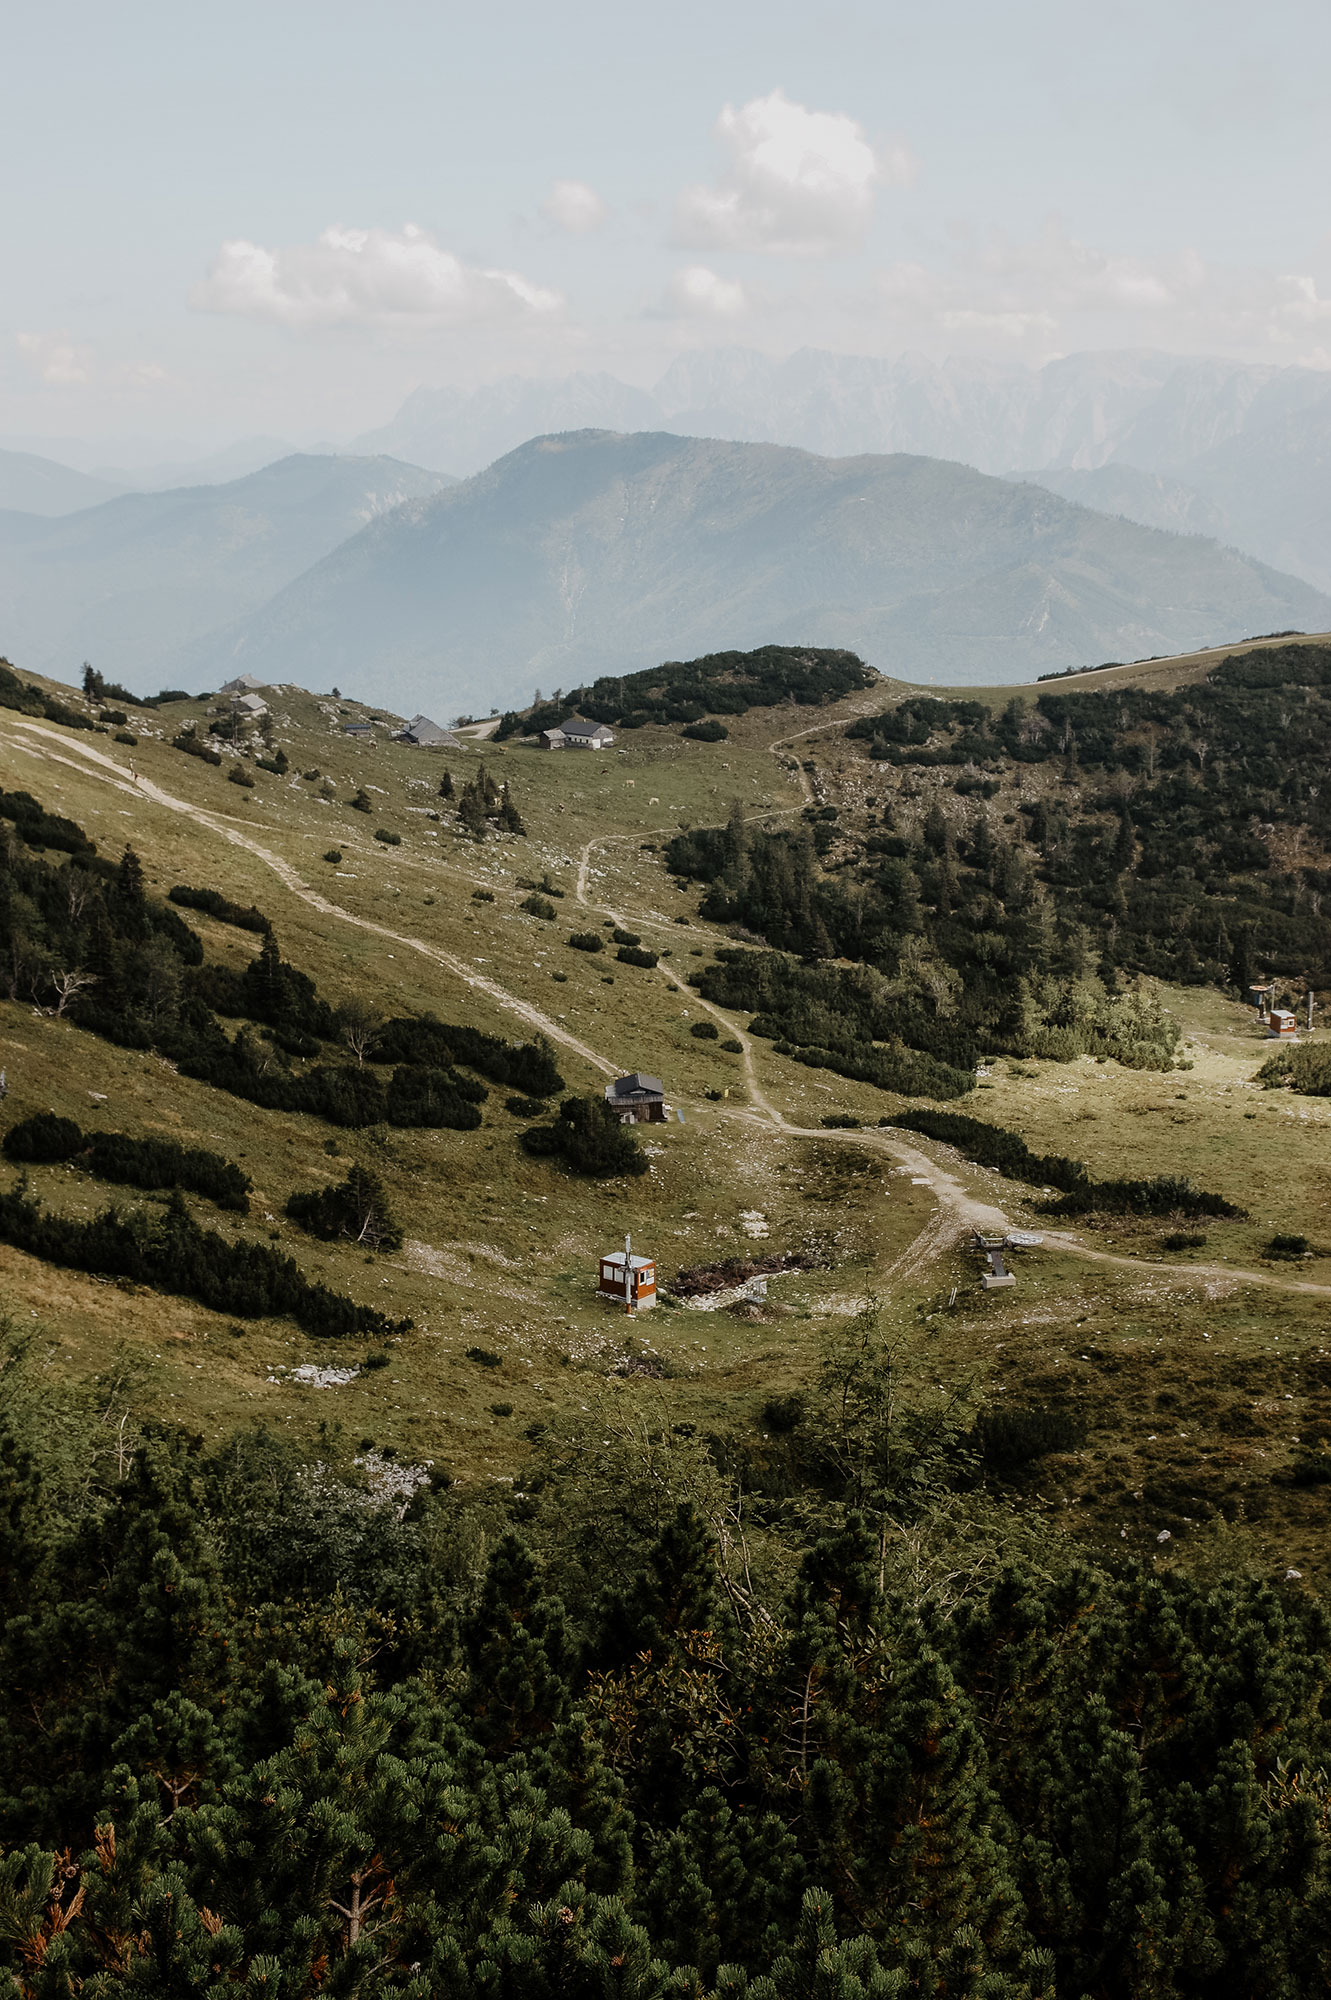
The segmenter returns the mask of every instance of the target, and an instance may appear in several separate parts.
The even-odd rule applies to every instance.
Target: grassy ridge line
[[[92,747],[70,742],[47,727],[23,721],[16,726],[48,738],[66,748],[75,750],[104,769],[108,781],[132,797],[144,797],[213,831],[231,844],[248,852],[274,872],[286,888],[318,912],[416,952],[454,974],[469,987],[482,992],[548,1038],[561,1044],[609,1079],[620,1071],[537,1007],[512,994],[453,955],[412,935],[398,932],[337,905],[304,882],[295,868],[278,855],[223,821],[218,813],[181,799],[142,776],[135,783],[125,768]]]

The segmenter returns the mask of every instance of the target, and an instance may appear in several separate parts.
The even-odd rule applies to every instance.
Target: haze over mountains
[[[1038,370],[965,361],[881,360],[807,350],[782,360],[735,348],[682,355],[650,392],[604,375],[500,381],[472,391],[420,389],[351,456],[298,452],[251,470],[280,440],[249,438],[189,463],[125,440],[126,470],[105,466],[110,447],[66,446],[67,465],[29,451],[0,451],[0,648],[33,669],[76,680],[82,659],[131,684],[201,685],[243,665],[279,677],[342,682],[399,706],[472,708],[525,697],[531,687],[692,651],[785,638],[854,645],[885,669],[956,682],[1002,679],[1331,619],[1331,373],[1139,352],[1075,354]],[[433,506],[454,473],[473,475],[445,508]],[[1075,507],[1037,506],[1032,483]]]
[[[906,452],[959,460],[984,471],[1042,478],[1046,472],[1120,467],[1124,480],[1070,496],[1150,524],[1215,534],[1274,565],[1331,589],[1331,372],[1139,351],[1073,354],[1036,369],[960,359],[937,363],[916,355],[887,360],[806,350],[782,359],[736,348],[681,355],[649,394],[606,375],[578,375],[552,382],[506,380],[472,391],[418,389],[388,425],[361,435],[356,446],[464,475],[480,469],[535,434],[576,428],[665,429],[681,434],[789,444],[827,455]],[[1133,480],[1133,473],[1163,476],[1180,489],[1165,513],[1156,480]]]
[[[296,455],[236,481],[152,494],[125,494],[60,519],[44,519],[32,513],[0,513],[0,650],[31,669],[74,681],[85,657],[110,676],[138,684],[175,679],[185,645],[262,602],[380,513],[439,490],[449,482],[441,475],[384,458],[339,458]]]
[[[1036,486],[999,480],[954,463],[903,454],[832,459],[785,447],[587,430],[532,441],[468,481],[379,517],[228,633],[212,636],[183,654],[186,683],[246,670],[268,679],[353,686],[368,701],[448,708],[525,703],[534,689],[724,648],[785,641],[851,646],[882,671],[913,679],[1013,681],[1079,661],[1169,652],[1248,632],[1331,626],[1331,598],[1203,538],[1174,536],[1084,509]]]

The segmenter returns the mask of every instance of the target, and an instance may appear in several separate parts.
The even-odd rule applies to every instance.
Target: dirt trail
[[[606,1076],[617,1075],[617,1068],[552,1018],[441,948],[345,910],[304,882],[293,866],[223,815],[178,798],[96,749],[40,724],[6,717],[6,725],[59,747],[39,754],[79,770],[70,752],[118,790],[194,820],[261,861],[294,894],[320,913],[420,954]],[[669,964],[658,967],[693,1006],[703,1010],[740,1043],[749,1108],[733,1107],[721,1114],[783,1138],[806,1137],[883,1152],[920,1180],[927,1180],[939,1203],[934,1217],[899,1257],[887,1277],[898,1280],[917,1278],[968,1229],[1005,1232],[1011,1226],[1003,1210],[977,1199],[954,1174],[911,1145],[883,1131],[799,1127],[788,1120],[763,1092],[753,1060],[753,1040],[722,1010],[699,996]],[[1089,1247],[1068,1234],[1045,1232],[1047,1242],[1082,1259],[1196,1283],[1235,1282],[1308,1295],[1331,1296],[1331,1286],[1216,1265],[1167,1265]],[[597,845],[635,836],[605,836],[586,844],[580,856],[575,894],[580,904],[628,928],[624,913],[593,901],[588,893],[591,856]]]
[[[844,1130],[802,1127],[789,1121],[766,1095],[757,1076],[752,1038],[724,1011],[700,996],[668,963],[657,967],[684,996],[741,1044],[744,1078],[752,1109],[732,1109],[725,1115],[777,1133],[783,1138],[805,1137],[866,1148],[888,1155],[915,1178],[927,1180],[939,1203],[934,1217],[902,1253],[886,1275],[891,1281],[920,1279],[926,1268],[970,1230],[1006,1234],[1013,1226],[1003,1209],[977,1198],[956,1175],[923,1152],[884,1130]],[[1042,1231],[1046,1244],[1090,1261],[1194,1283],[1235,1282],[1298,1293],[1331,1297],[1331,1286],[1217,1265],[1167,1264],[1090,1247],[1069,1233]],[[631,920],[623,912],[594,901],[588,893],[591,856],[598,845],[608,845],[622,836],[606,836],[588,843],[581,852],[575,893],[582,906],[626,927]]]
[[[466,961],[418,938],[357,915],[336,904],[308,885],[290,864],[225,817],[178,798],[143,777],[133,778],[125,767],[103,753],[35,724],[20,722],[13,726],[46,738],[96,766],[118,790],[152,802],[207,826],[233,845],[244,849],[271,869],[291,892],[325,916],[326,915],[420,954],[491,999],[538,1032],[572,1052],[606,1077],[617,1075],[616,1067],[538,1008],[517,998],[496,982],[476,972]]]

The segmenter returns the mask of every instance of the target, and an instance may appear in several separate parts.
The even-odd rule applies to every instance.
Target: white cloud
[[[555,182],[547,199],[541,206],[541,213],[555,225],[571,234],[587,234],[601,226],[609,213],[607,205],[598,193],[586,183],[576,180],[562,179]]]
[[[16,337],[19,350],[44,384],[55,387],[84,385],[90,380],[94,357],[92,348],[74,343],[66,332],[19,332]]]
[[[730,318],[746,312],[750,302],[743,284],[723,278],[705,266],[693,265],[675,271],[667,285],[663,309],[668,316]]]
[[[1017,344],[1049,352],[1081,339],[1091,344],[1120,339],[1148,342],[1173,339],[1181,325],[1218,306],[1215,279],[1196,252],[1186,249],[1167,257],[1143,259],[1109,253],[1077,241],[1058,220],[1050,220],[1034,239],[1023,242],[999,236],[982,243],[964,239],[949,266],[939,269],[904,261],[882,271],[875,282],[878,305],[888,311],[904,336],[931,331],[959,335],[979,343]]]
[[[737,109],[726,104],[715,129],[731,158],[716,185],[685,188],[676,205],[673,239],[682,246],[789,254],[824,254],[856,248],[870,218],[875,183],[904,181],[912,170],[905,148],[896,147],[880,161],[858,123],[848,115],[813,111],[789,100],[780,88]]]
[[[209,274],[190,294],[190,303],[199,310],[269,319],[296,328],[422,319],[445,325],[464,326],[553,314],[563,306],[562,296],[509,271],[465,264],[422,229],[409,223],[400,231],[330,227],[314,243],[272,250],[242,239],[224,243]]]

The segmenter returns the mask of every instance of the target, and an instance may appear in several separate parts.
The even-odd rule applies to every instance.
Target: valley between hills
[[[1213,1198],[1213,1212],[1050,1211],[1049,1192],[896,1122],[943,1094],[888,1088],[707,993],[717,955],[761,952],[764,939],[734,915],[708,915],[680,838],[741,822],[753,836],[822,829],[817,862],[829,882],[867,849],[933,838],[944,885],[923,897],[945,912],[954,845],[1046,822],[1069,800],[1111,831],[1130,816],[1074,758],[1006,765],[948,751],[947,731],[988,730],[1018,697],[1204,691],[1235,648],[1020,689],[951,691],[991,720],[924,713],[921,755],[872,736],[873,717],[911,717],[938,694],[878,680],[818,705],[752,705],[710,743],[657,720],[618,731],[612,749],[552,755],[487,724],[439,754],[395,742],[388,712],[287,686],[267,691],[268,715],[211,763],[174,745],[205,741],[216,703],[186,698],[132,715],[116,734],[0,708],[0,783],[83,830],[106,862],[133,848],[150,901],[186,884],[264,918],[281,954],[332,1007],[376,1021],[432,1016],[511,1042],[548,1044],[562,1082],[544,1104],[491,1084],[472,1130],[372,1121],[350,1129],[309,1112],[269,1108],[191,1076],[155,1046],[125,1047],[20,990],[0,1005],[5,1126],[40,1115],[216,1152],[249,1177],[248,1215],[184,1206],[231,1244],[269,1244],[383,1325],[322,1338],[283,1316],[245,1316],[0,1245],[11,1395],[59,1411],[92,1393],[109,1450],[125,1452],[146,1423],[181,1425],[212,1447],[256,1421],[287,1430],[301,1455],[365,1453],[504,1506],[542,1454],[591,1450],[596,1437],[708,1439],[761,1490],[774,1486],[831,1356],[871,1324],[888,1347],[900,1403],[972,1444],[983,1481],[1029,1522],[1168,1567],[1218,1564],[1325,1580],[1323,1457],[1331,1437],[1331,1236],[1327,1147],[1331,1097],[1259,1082],[1273,1050],[1250,1005],[1213,978],[1131,975],[1120,986],[1164,1038],[1157,1066],[1096,1054],[991,1054],[949,1109],[1019,1137],[1034,1160],[1082,1161],[1097,1183],[1139,1186],[1170,1175]],[[533,1117],[636,1069],[662,1078],[673,1118],[636,1129],[647,1171],[586,1177],[521,1145]],[[379,1177],[401,1232],[391,1248],[310,1237],[287,1204],[360,1166]],[[663,1307],[633,1320],[596,1294],[597,1261],[627,1234],[659,1267]],[[26,1169],[46,1213],[72,1221],[145,1202],[58,1160]],[[183,911],[207,958],[239,987],[260,937],[195,906]],[[473,838],[454,808],[483,767],[526,828]],[[1011,1253],[1015,1287],[982,1291],[972,1229],[1038,1233],[1041,1246]],[[1328,864],[1315,836],[1261,863],[1302,879]],[[611,933],[634,937],[643,964],[617,956]],[[27,687],[67,706],[71,690],[29,678]]]

